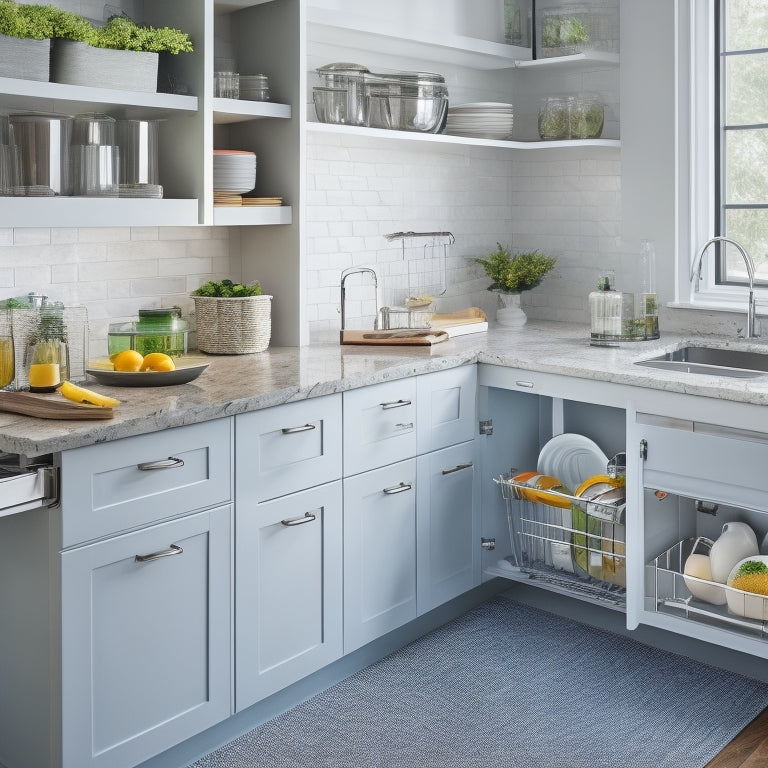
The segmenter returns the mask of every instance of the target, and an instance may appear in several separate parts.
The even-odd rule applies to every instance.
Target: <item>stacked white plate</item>
[[[513,125],[513,104],[490,102],[481,102],[449,106],[448,111],[446,130],[448,134],[482,138],[506,140],[511,138]]]
[[[255,188],[257,160],[255,153],[241,150],[214,150],[213,165],[213,186],[215,191],[239,194],[249,192]]]

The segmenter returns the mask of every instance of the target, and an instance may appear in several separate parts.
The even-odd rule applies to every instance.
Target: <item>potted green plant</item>
[[[93,36],[93,26],[77,14],[50,6],[17,3],[12,0],[0,0],[0,76],[43,81],[49,81],[50,69],[51,39],[64,38],[75,41],[89,41]]]
[[[590,41],[590,33],[586,23],[577,16],[558,14],[547,14],[542,21],[541,31],[540,56],[545,57],[568,55],[578,52],[581,46]]]
[[[52,53],[52,79],[56,82],[78,85],[97,85],[101,87],[148,92],[155,92],[157,88],[157,74],[160,53],[175,55],[193,50],[192,42],[187,34],[175,28],[142,26],[123,16],[111,18],[105,26],[93,28],[90,38],[78,43],[72,40],[56,39]]]
[[[556,263],[556,258],[547,256],[538,250],[520,253],[513,256],[509,248],[497,242],[497,249],[486,258],[473,258],[474,262],[482,265],[487,275],[493,281],[488,290],[497,292],[499,299],[499,305],[496,316],[497,322],[503,325],[523,325],[526,321],[526,316],[520,305],[521,292],[533,288],[539,284],[548,272],[552,270]]]
[[[244,354],[264,351],[268,347],[271,336],[271,295],[264,295],[259,281],[249,284],[237,283],[227,279],[220,281],[208,281],[190,294],[194,300],[197,335],[197,346],[200,351],[216,354]]]

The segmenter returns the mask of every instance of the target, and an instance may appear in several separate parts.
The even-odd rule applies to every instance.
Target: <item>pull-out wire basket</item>
[[[646,608],[657,612],[678,615],[694,621],[753,633],[768,639],[768,596],[748,592],[690,575],[684,574],[685,564],[690,555],[698,552],[702,537],[684,539],[663,552],[646,566]]]
[[[580,596],[624,607],[626,586],[624,503],[600,503],[552,490],[542,491],[514,481],[511,474],[503,474],[493,480],[500,486],[506,504],[512,552],[509,559],[513,567],[528,576]]]

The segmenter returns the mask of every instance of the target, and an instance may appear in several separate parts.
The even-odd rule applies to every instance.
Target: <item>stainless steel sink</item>
[[[754,352],[724,348],[685,346],[658,356],[635,363],[647,367],[698,374],[704,374],[737,378],[755,378],[768,373],[768,353]]]

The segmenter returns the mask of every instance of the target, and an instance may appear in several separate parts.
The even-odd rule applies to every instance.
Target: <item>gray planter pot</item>
[[[51,48],[51,39],[41,40],[25,39],[0,35],[0,77],[4,77],[45,81],[49,81]]]
[[[51,65],[51,80],[59,83],[133,91],[156,92],[159,54],[155,53],[96,48],[83,43],[66,40],[56,40],[52,48]]]

